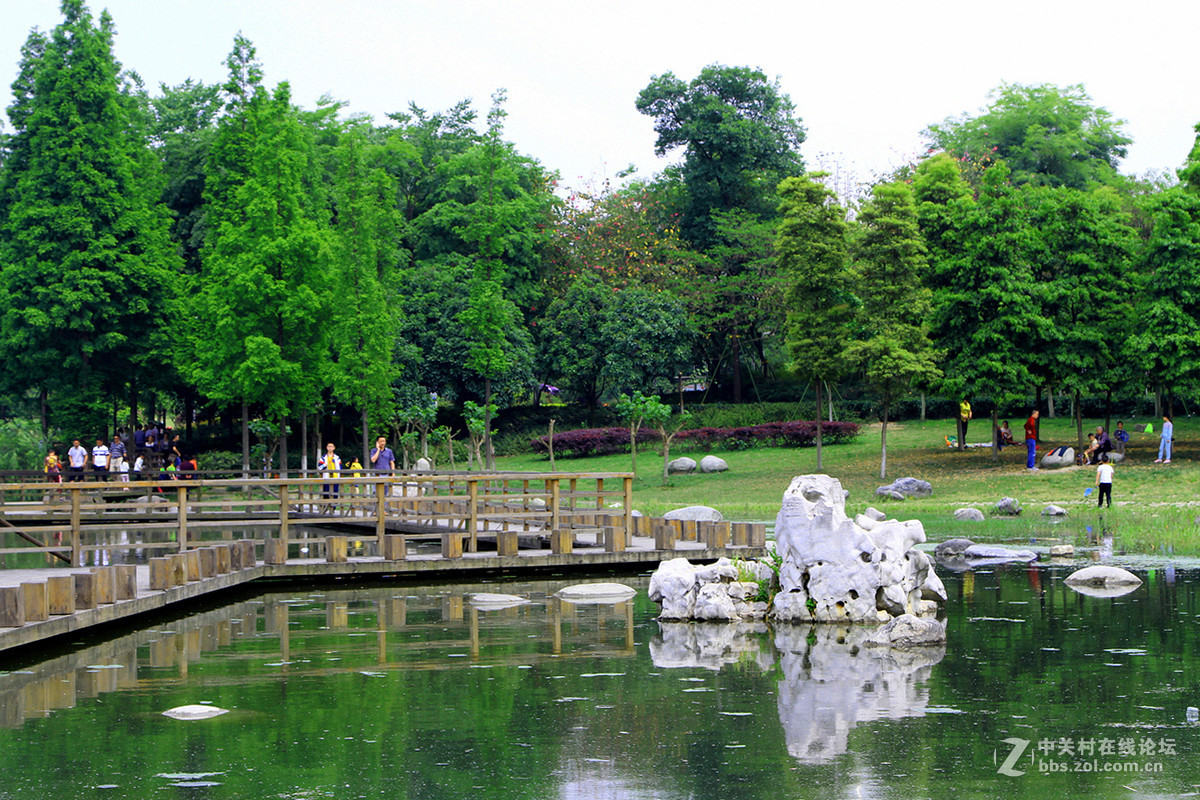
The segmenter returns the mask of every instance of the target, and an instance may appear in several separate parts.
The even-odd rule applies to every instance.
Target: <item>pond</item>
[[[617,578],[640,590],[633,602],[575,606],[552,597],[575,577],[533,582],[419,586],[408,584],[274,591],[47,657],[42,663],[7,664],[0,676],[0,798],[685,798],[772,798],[1179,797],[1200,790],[1200,724],[1188,720],[1188,706],[1200,706],[1200,572],[1142,568],[1143,587],[1119,599],[1080,596],[1062,583],[1070,566],[1021,566],[942,574],[949,592],[947,648],[915,653],[859,648],[860,632],[837,627],[656,623],[645,577]],[[509,608],[481,609],[469,597],[476,592],[516,593],[530,602]],[[228,710],[207,720],[176,720],[162,712],[194,703]]]

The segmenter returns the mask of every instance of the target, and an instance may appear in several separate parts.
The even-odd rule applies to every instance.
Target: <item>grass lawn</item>
[[[990,448],[974,448],[962,453],[944,446],[945,436],[954,432],[953,420],[893,423],[888,428],[888,479],[880,480],[880,425],[865,426],[856,443],[824,447],[824,472],[838,478],[848,491],[847,510],[852,514],[874,505],[897,519],[921,519],[931,542],[962,535],[979,541],[1016,542],[1057,539],[1083,545],[1102,528],[1114,534],[1118,550],[1200,556],[1200,420],[1176,419],[1176,448],[1171,465],[1153,464],[1158,445],[1157,434],[1132,433],[1125,463],[1116,466],[1112,509],[1098,513],[1093,496],[1085,499],[1084,490],[1095,485],[1095,467],[1082,467],[1026,472],[1024,444],[1005,449],[995,461]],[[737,452],[713,451],[729,463],[730,471],[718,474],[673,475],[665,487],[661,482],[662,458],[653,448],[639,452],[633,505],[644,513],[658,515],[673,508],[696,504],[714,506],[730,520],[773,521],[792,476],[815,471],[815,448],[753,450]],[[931,498],[894,502],[874,498],[877,486],[906,475],[930,481],[935,489]],[[993,504],[1005,495],[1019,499],[1025,511],[1016,519],[991,518],[982,523],[959,523],[951,515],[956,508],[975,505],[987,514]],[[629,471],[629,454],[575,459],[556,459],[556,471]],[[1039,461],[1048,446],[1076,443],[1071,419],[1042,419]],[[530,454],[496,459],[500,470],[549,471],[548,459]],[[1069,509],[1068,519],[1056,525],[1040,514],[1049,502]],[[987,441],[988,420],[973,420],[969,441]],[[705,454],[672,449],[672,457],[686,455],[698,459]],[[1125,420],[1127,429],[1146,420]],[[1085,419],[1085,433],[1098,423]],[[1015,420],[1012,427],[1019,433],[1023,420]]]

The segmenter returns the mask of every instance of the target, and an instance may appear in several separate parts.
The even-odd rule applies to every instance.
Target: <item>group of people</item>
[[[103,437],[98,437],[94,446],[89,449],[83,446],[80,439],[74,439],[63,460],[54,448],[50,448],[44,460],[44,471],[50,482],[61,483],[65,478],[68,482],[81,481],[89,474],[105,482],[113,475],[123,482],[140,479],[150,466],[150,461],[161,462],[162,479],[175,479],[196,471],[199,467],[194,457],[184,455],[179,435],[152,424],[147,424],[133,432],[119,427],[108,444]]]

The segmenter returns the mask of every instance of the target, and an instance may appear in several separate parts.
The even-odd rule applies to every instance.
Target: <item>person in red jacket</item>
[[[1036,461],[1037,429],[1037,422],[1039,415],[1039,411],[1035,409],[1031,413],[1024,425],[1025,441],[1027,449],[1027,469],[1032,470],[1037,470]]]

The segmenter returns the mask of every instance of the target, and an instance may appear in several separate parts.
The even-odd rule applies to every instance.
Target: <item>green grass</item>
[[[888,478],[881,481],[879,425],[867,426],[857,442],[823,448],[824,472],[837,478],[850,493],[846,510],[852,514],[874,505],[893,517],[922,520],[930,542],[961,535],[980,541],[1066,541],[1084,545],[1102,526],[1094,497],[1084,498],[1084,489],[1095,485],[1094,466],[1026,472],[1024,445],[1004,449],[994,462],[990,448],[955,451],[945,447],[944,436],[955,432],[952,420],[893,423],[888,428]],[[1200,555],[1200,420],[1176,420],[1176,448],[1171,465],[1153,464],[1158,445],[1157,434],[1132,433],[1125,462],[1116,467],[1112,510],[1103,513],[1103,528],[1117,535],[1117,547],[1133,552]],[[644,513],[658,515],[670,509],[695,504],[714,506],[729,520],[774,520],[791,477],[815,471],[815,448],[753,450],[737,452],[713,451],[731,465],[728,473],[672,476],[667,486],[661,484],[662,457],[652,449],[639,452],[637,476],[634,483],[634,506]],[[877,500],[873,491],[882,484],[907,475],[932,482],[933,497],[901,502]],[[956,508],[972,505],[987,513],[997,500],[1008,495],[1018,499],[1026,510],[1016,519],[990,518],[985,523],[958,523],[951,516]],[[556,471],[629,471],[629,454],[577,459],[556,459]],[[1047,446],[1076,443],[1074,427],[1068,419],[1042,419],[1042,456]],[[549,471],[547,458],[531,455],[497,458],[499,470]],[[1054,525],[1040,515],[1049,502],[1069,509],[1066,521]],[[988,436],[986,419],[972,421],[970,441],[983,441]],[[673,448],[671,457],[704,455]],[[1096,421],[1085,421],[1085,432],[1096,425]]]

